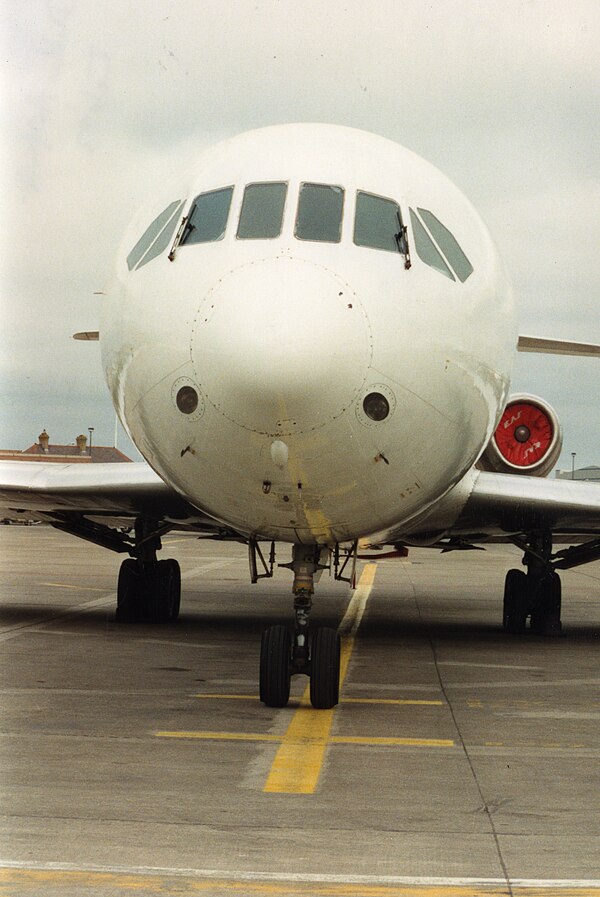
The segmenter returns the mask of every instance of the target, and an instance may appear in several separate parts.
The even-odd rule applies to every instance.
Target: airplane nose
[[[225,416],[246,429],[270,435],[288,435],[318,428],[339,416],[355,401],[364,383],[371,356],[372,342],[369,323],[363,308],[350,286],[334,272],[318,264],[288,256],[281,256],[249,263],[236,268],[219,280],[202,301],[193,324],[191,354],[197,381],[206,399]]]

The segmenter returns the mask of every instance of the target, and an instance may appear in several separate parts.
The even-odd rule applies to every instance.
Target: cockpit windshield
[[[200,194],[193,203],[188,222],[181,240],[181,245],[204,243],[221,240],[224,236],[227,224],[233,191],[233,186],[227,187]]]
[[[400,211],[399,205],[395,201],[360,191],[357,194],[353,239],[356,245],[394,252],[399,252],[398,239],[402,230]]]
[[[127,264],[130,271],[135,267],[140,267],[162,252],[167,246],[176,226],[177,214],[183,204],[179,199],[169,205],[148,227],[133,248],[127,257]]]
[[[429,210],[419,207],[409,209],[412,237],[410,241],[399,203],[393,199],[357,189],[352,235],[354,245],[403,255],[405,269],[411,268],[410,242],[421,261],[451,280],[463,282],[473,273],[473,266],[450,230]],[[221,241],[227,232],[234,193],[233,185],[203,192],[197,195],[186,217],[180,218],[184,202],[180,200],[172,202],[147,228],[126,258],[130,270],[141,267],[165,251],[180,220],[180,225],[168,258],[174,260],[177,246]],[[293,235],[297,240],[325,243],[341,243],[345,208],[345,189],[338,185],[302,181],[299,187]],[[240,209],[235,236],[238,240],[262,240],[279,238],[291,225],[285,214],[289,184],[285,181],[252,182],[244,186],[241,203],[236,199],[235,207]]]
[[[418,212],[426,226],[448,261],[461,282],[465,281],[473,271],[473,267],[453,235],[439,220],[432,212],[418,207]]]
[[[282,182],[248,184],[245,189],[237,232],[237,237],[241,239],[263,239],[274,238],[280,235],[282,227],[283,215],[287,190],[287,184]]]
[[[338,243],[341,238],[341,229],[344,198],[344,191],[340,186],[312,183],[301,183],[294,235],[301,240]]]

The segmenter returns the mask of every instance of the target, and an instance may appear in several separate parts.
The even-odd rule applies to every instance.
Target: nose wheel
[[[287,705],[290,692],[291,671],[292,667],[291,636],[288,628],[282,625],[276,625],[268,628],[262,635],[260,659],[260,700],[269,707],[283,707]]]
[[[262,636],[260,658],[260,699],[266,706],[279,708],[287,705],[289,699],[292,674],[303,673],[310,677],[310,698],[312,706],[316,709],[331,709],[339,702],[339,688],[341,645],[339,633],[335,629],[328,627],[317,627],[310,638],[310,649],[308,661],[299,670],[292,651],[292,637],[289,629],[282,625],[275,625],[265,630]]]
[[[339,700],[339,689],[341,642],[339,634],[336,630],[328,627],[321,627],[316,629],[311,642],[310,681],[310,697],[312,706],[317,709],[329,709],[335,706]]]
[[[338,703],[341,649],[340,636],[336,629],[324,626],[310,630],[309,622],[314,586],[314,573],[320,568],[319,561],[320,551],[318,546],[294,546],[292,563],[288,565],[294,572],[294,606],[295,624],[293,632],[287,626],[277,625],[269,627],[262,635],[260,658],[260,700],[270,707],[285,707],[289,700],[291,676],[297,674],[309,675],[310,681],[310,700],[314,709],[330,709]]]

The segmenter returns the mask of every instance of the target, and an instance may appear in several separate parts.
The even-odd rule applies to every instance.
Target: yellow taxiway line
[[[280,743],[263,789],[265,793],[292,794],[313,794],[317,788],[327,750],[330,745],[347,745],[443,747],[455,747],[454,741],[449,739],[432,739],[330,735],[336,709],[314,710],[310,703],[310,686],[307,686],[284,734],[201,731],[160,731],[155,733],[156,737],[187,740],[257,742]],[[364,569],[339,628],[342,638],[340,672],[340,689],[346,678],[357,634],[375,578],[376,564],[368,564]],[[442,706],[443,702],[438,700],[380,699],[374,698],[347,698],[340,703]],[[224,695],[202,693],[195,696],[202,699],[256,700],[255,696],[230,694]]]
[[[342,876],[324,876],[322,880],[300,880],[312,877],[278,874],[261,879],[260,875],[244,874],[229,877],[227,873],[187,874],[174,870],[139,872],[28,868],[22,865],[12,867],[8,863],[0,871],[0,893],[10,893],[11,897],[29,897],[34,887],[49,897],[53,894],[69,897],[85,892],[100,894],[134,892],[170,895],[176,893],[181,897],[190,897],[202,893],[244,895],[258,895],[264,897],[600,897],[600,887],[595,883],[589,885],[566,882],[507,883],[487,880],[477,883],[472,879],[459,884],[457,879],[441,880],[437,883],[421,884],[414,880],[391,882],[360,881],[361,876],[344,881]]]
[[[264,787],[264,793],[311,794],[315,792],[322,769],[335,710],[314,710],[310,704],[310,686],[306,687],[300,705],[294,714],[275,757]],[[340,669],[340,688],[342,687],[347,673],[357,630],[374,582],[376,565],[368,564],[363,571],[340,627],[342,638]]]

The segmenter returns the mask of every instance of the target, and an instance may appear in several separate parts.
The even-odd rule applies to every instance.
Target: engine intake
[[[547,402],[535,396],[524,394],[518,394],[510,397],[494,434],[478,463],[479,468],[488,471],[536,476],[547,476],[557,461],[562,447],[562,431],[555,411]]]

